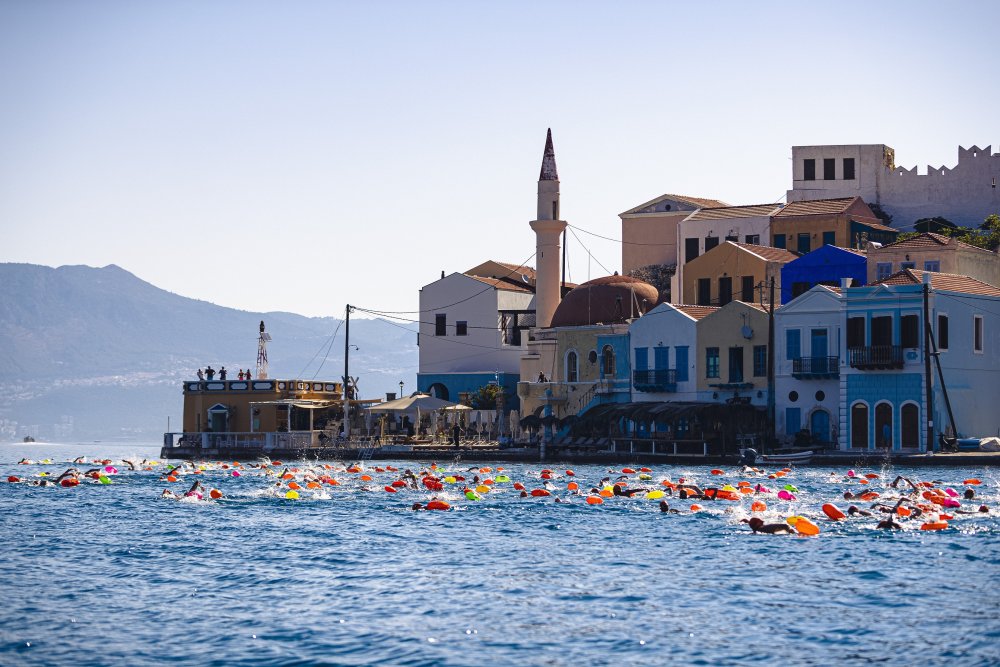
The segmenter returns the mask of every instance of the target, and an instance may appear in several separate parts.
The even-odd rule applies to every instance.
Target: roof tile
[[[913,269],[905,269],[872,284],[895,285],[922,284],[925,274],[930,273],[931,277],[931,287],[936,290],[949,291],[1000,297],[1000,288],[994,286],[971,277],[963,275],[934,272],[929,272]]]
[[[781,204],[760,204],[758,205],[736,206],[702,208],[690,215],[687,219],[691,221],[725,219],[766,216],[770,216],[780,209]]]

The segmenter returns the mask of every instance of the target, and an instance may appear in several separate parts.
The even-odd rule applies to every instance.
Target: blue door
[[[828,412],[824,410],[817,410],[812,413],[811,419],[810,430],[814,440],[824,443],[830,442],[830,416]]]
[[[814,373],[825,373],[829,372],[828,365],[828,336],[827,329],[811,329],[811,345],[812,369]]]

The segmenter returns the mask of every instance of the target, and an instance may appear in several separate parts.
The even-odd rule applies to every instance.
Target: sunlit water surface
[[[691,513],[686,502],[670,500],[684,514],[662,514],[654,500],[615,498],[595,507],[565,492],[567,478],[555,480],[565,504],[549,498],[522,498],[505,483],[477,502],[465,500],[456,486],[446,490],[453,512],[413,512],[409,505],[432,497],[429,491],[384,492],[395,475],[373,473],[372,491],[363,491],[357,475],[334,473],[344,484],[287,501],[271,477],[212,469],[199,477],[225,494],[222,500],[197,502],[161,499],[164,487],[184,492],[189,484],[161,482],[162,465],[154,472],[120,470],[108,485],[86,483],[71,489],[0,483],[0,664],[371,664],[416,665],[735,664],[998,664],[1000,660],[1000,477],[995,469],[866,469],[882,476],[869,486],[880,493],[896,473],[943,482],[961,491],[966,477],[983,480],[972,508],[986,502],[990,515],[959,515],[946,532],[925,532],[913,521],[901,532],[878,531],[875,518],[831,523],[819,511],[825,501],[846,507],[844,469],[797,468],[783,481],[799,488],[797,502],[768,501],[767,521],[780,521],[794,513],[810,516],[823,530],[819,537],[753,535],[740,519],[748,517],[749,501],[705,503],[706,511]],[[32,479],[42,470],[58,474],[74,456],[155,458],[155,445],[0,445],[0,474]],[[735,469],[716,479],[705,466],[653,468],[653,481],[686,477],[703,484],[750,479]],[[504,465],[512,480],[540,489],[539,465]],[[607,466],[579,466],[576,478],[585,489],[609,474]],[[53,464],[16,465],[24,456]],[[474,464],[448,464],[461,474]]]

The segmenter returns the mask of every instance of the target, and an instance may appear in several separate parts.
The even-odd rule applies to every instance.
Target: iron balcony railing
[[[839,377],[839,356],[821,356],[819,357],[801,357],[793,359],[793,366],[792,375],[799,379],[818,379]]]
[[[849,362],[851,367],[864,370],[901,369],[904,364],[902,347],[897,345],[880,345],[876,346],[853,347],[849,349]]]
[[[647,392],[676,392],[677,386],[677,378],[676,369],[660,369],[656,370],[635,370],[633,373],[633,384],[637,390]]]

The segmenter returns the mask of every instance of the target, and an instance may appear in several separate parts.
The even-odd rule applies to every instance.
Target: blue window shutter
[[[663,346],[654,348],[654,370],[665,370],[669,369],[669,347],[661,347]]]
[[[786,410],[786,426],[785,431],[787,436],[794,436],[801,428],[801,409],[796,407],[797,408],[788,407]]]
[[[648,370],[648,348],[644,347],[639,348],[635,348],[636,370]]]
[[[676,378],[678,382],[684,381],[688,381],[689,377],[688,370],[688,346],[679,346],[675,348],[676,359],[675,361],[676,367]]]
[[[786,332],[786,360],[792,360],[800,357],[801,341],[800,330],[796,329],[788,329]]]

